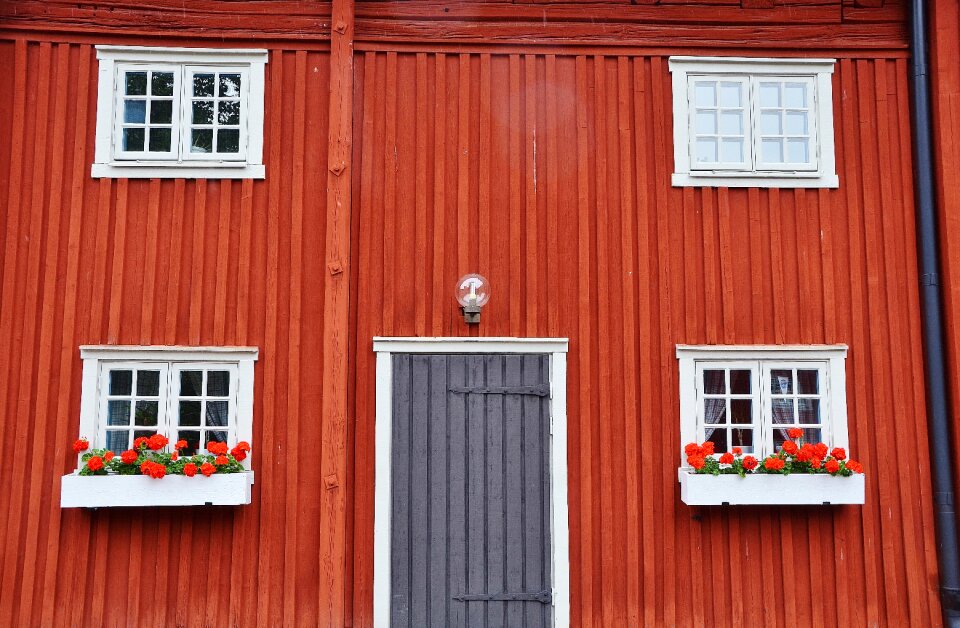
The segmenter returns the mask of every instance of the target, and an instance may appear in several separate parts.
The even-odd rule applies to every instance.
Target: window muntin
[[[674,167],[673,186],[780,187],[838,187],[834,149],[832,77],[835,59],[778,59],[674,56],[669,63],[673,79]]]

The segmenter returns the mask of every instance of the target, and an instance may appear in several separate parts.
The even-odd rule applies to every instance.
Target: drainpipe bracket
[[[925,273],[920,276],[920,284],[924,286],[937,286],[940,284],[939,277],[939,273]]]
[[[941,602],[943,610],[955,615],[960,613],[960,589],[948,587],[941,587],[940,591],[941,595]]]

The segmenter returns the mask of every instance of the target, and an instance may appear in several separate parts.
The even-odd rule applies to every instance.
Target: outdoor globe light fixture
[[[480,320],[480,310],[489,301],[490,293],[490,287],[488,281],[479,274],[472,273],[463,276],[458,280],[455,293],[456,299],[460,303],[465,323],[470,324],[478,324]]]

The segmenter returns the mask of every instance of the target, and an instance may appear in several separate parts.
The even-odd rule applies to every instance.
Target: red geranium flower
[[[174,448],[177,450],[183,449],[187,448],[187,441],[182,439],[175,442]]]
[[[825,464],[825,468],[828,473],[833,474],[838,473],[840,466],[838,461],[834,459],[829,459]]]
[[[751,471],[757,467],[758,463],[757,459],[754,457],[749,455],[744,457],[742,464],[745,470]]]
[[[246,452],[250,452],[251,448],[249,444],[245,441],[241,441],[236,444],[236,449]]]
[[[230,453],[238,462],[242,462],[246,457],[246,453],[244,450],[240,449],[238,444],[238,446],[233,448]]]
[[[784,461],[778,457],[770,457],[764,460],[764,468],[771,471],[778,471],[783,469],[785,465]]]
[[[87,462],[87,467],[92,471],[97,471],[102,469],[104,465],[103,459],[99,456],[92,456]]]
[[[194,477],[198,470],[197,465],[193,463],[186,463],[183,468],[183,474],[188,477]]]
[[[704,456],[709,456],[713,455],[715,451],[714,447],[714,443],[712,441],[708,441],[703,443],[702,448]]]
[[[813,459],[810,464],[812,468],[816,469],[820,469],[822,465],[822,461],[818,458],[813,458]]]
[[[201,464],[200,471],[203,475],[208,477],[214,473],[216,469],[213,465],[208,462]]]
[[[798,448],[796,444],[792,441],[783,441],[782,450],[790,455],[794,455],[798,452]]]
[[[813,446],[809,444],[803,444],[800,448],[799,452],[796,454],[798,462],[808,462],[815,458],[815,452]]]
[[[115,454],[111,451],[107,451],[104,456],[104,461],[109,462],[114,458]]]
[[[826,444],[821,442],[814,445],[814,449],[816,454],[816,457],[822,459],[826,458],[828,452],[828,448]]]
[[[121,455],[121,461],[125,464],[134,464],[139,456],[136,450],[131,449],[124,451]]]
[[[208,443],[206,448],[209,453],[216,455],[222,455],[227,453],[228,449],[226,443],[216,441],[212,441]]]
[[[218,466],[223,466],[229,464],[229,459],[224,455],[218,455],[215,460],[215,464]]]
[[[857,461],[851,459],[846,462],[846,468],[855,473],[859,474],[863,474],[863,468],[861,464]]]
[[[800,439],[803,435],[803,430],[795,427],[788,429],[788,436],[792,439]]]
[[[732,451],[733,455],[738,456],[742,455],[742,448],[740,447],[733,447],[731,451]]]
[[[687,457],[691,456],[698,455],[701,450],[700,446],[695,443],[688,443],[684,448],[684,452]]]
[[[179,455],[177,451],[173,451],[171,455],[171,460],[174,461],[178,460]]]
[[[133,445],[133,449],[139,450],[140,449],[147,444],[149,438],[140,436],[142,437],[137,437],[134,441]]]
[[[696,455],[687,457],[687,461],[690,466],[697,470],[703,468],[705,464],[705,458],[699,455]]]
[[[161,434],[157,433],[150,437],[147,442],[148,447],[153,451],[157,451],[161,449],[166,446],[169,442],[168,438]]]
[[[80,438],[74,442],[72,447],[74,452],[78,454],[83,451],[86,451],[89,447],[89,441],[85,438]]]
[[[838,447],[833,449],[829,454],[840,461],[844,460],[846,457],[846,453],[844,449]]]
[[[726,452],[720,456],[719,461],[722,464],[733,464],[734,460],[734,456],[731,452]]]

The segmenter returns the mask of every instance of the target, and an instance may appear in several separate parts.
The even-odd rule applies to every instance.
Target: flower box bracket
[[[82,476],[76,473],[61,476],[61,508],[75,508],[166,506],[242,505],[251,503],[254,474],[251,470],[239,473],[217,474],[206,477],[199,475],[192,477],[173,475],[158,479],[143,475],[96,475]]]
[[[865,504],[865,475],[857,473],[846,478],[827,474],[749,474],[744,477],[732,474],[719,475],[697,474],[682,466],[678,473],[681,491],[681,500],[688,505],[822,505]]]

